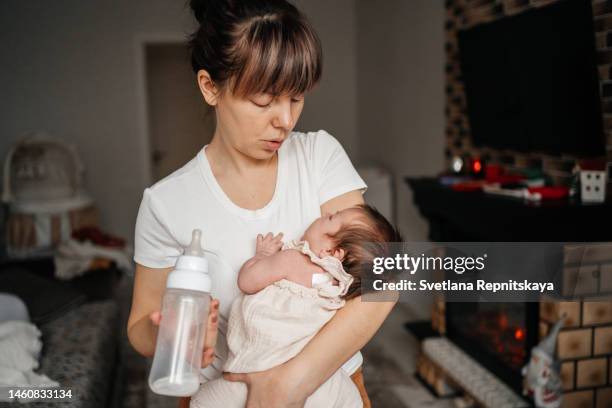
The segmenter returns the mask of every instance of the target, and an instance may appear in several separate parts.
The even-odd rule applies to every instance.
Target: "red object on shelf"
[[[525,178],[524,176],[520,175],[513,175],[511,174],[507,175],[503,175],[499,176],[497,180],[493,181],[502,185],[507,184],[516,184],[521,182],[526,179]]]
[[[525,336],[525,334],[523,330],[519,328],[517,328],[514,333],[514,338],[517,340],[523,340]]]
[[[474,158],[471,166],[473,174],[477,175],[481,174],[482,170],[482,163],[480,159],[478,158]]]
[[[116,248],[121,249],[125,247],[125,240],[121,238],[113,236],[100,230],[99,228],[95,227],[84,227],[73,231],[72,236],[75,240],[83,242],[84,241],[91,241],[93,244],[109,248]]]
[[[485,166],[485,178],[488,183],[498,183],[502,185],[507,184],[516,184],[521,182],[525,180],[525,176],[518,174],[506,174],[504,169],[501,165],[493,164],[489,164]]]
[[[504,169],[502,166],[495,164],[489,164],[485,166],[485,179],[489,182],[496,182],[499,178],[501,176],[504,174]]]
[[[481,191],[483,186],[485,182],[483,180],[479,180],[477,181],[470,181],[453,184],[451,187],[454,191],[465,192],[470,192]]]
[[[547,187],[531,187],[527,189],[531,193],[538,193],[541,195],[541,199],[545,200],[548,199],[561,199],[567,197],[569,194],[569,188],[562,186],[551,186]]]

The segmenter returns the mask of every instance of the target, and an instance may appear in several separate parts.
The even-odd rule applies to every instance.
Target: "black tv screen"
[[[459,31],[458,35],[462,76],[466,92],[468,116],[474,145],[521,151],[559,154],[564,153],[583,157],[605,155],[605,146],[595,45],[592,8],[590,0],[561,0],[554,4],[529,10],[514,16],[505,17],[490,23]]]

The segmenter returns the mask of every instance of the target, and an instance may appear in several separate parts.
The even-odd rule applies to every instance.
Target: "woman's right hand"
[[[214,358],[214,353],[216,344],[218,328],[218,319],[219,301],[213,298],[210,303],[209,314],[207,324],[207,329],[202,357],[201,367],[204,368],[211,364]],[[149,317],[154,326],[159,326],[161,319],[161,312],[156,311],[149,314]]]

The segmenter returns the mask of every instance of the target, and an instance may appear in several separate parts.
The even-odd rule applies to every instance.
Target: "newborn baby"
[[[234,302],[229,316],[227,338],[229,353],[223,371],[238,373],[263,371],[284,363],[298,354],[311,339],[334,315],[338,309],[344,306],[345,301],[360,294],[361,273],[367,273],[374,257],[385,256],[388,242],[402,241],[399,232],[377,211],[366,204],[319,217],[309,226],[301,240],[282,245],[282,234],[257,237],[256,254],[243,265],[239,273],[238,285],[243,293]],[[347,373],[340,368],[307,399],[305,408],[333,407],[362,407],[362,401],[359,392]],[[204,408],[243,408],[246,404],[247,386],[240,382],[230,382],[221,378],[203,384],[191,400],[191,407]]]

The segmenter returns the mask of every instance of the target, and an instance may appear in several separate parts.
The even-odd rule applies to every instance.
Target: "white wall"
[[[321,82],[305,100],[305,108],[301,118],[296,128],[300,130],[312,130],[325,129],[340,141],[350,157],[357,157],[359,146],[357,127],[357,96],[356,13],[355,0],[297,0],[293,2],[306,14],[320,37],[323,47],[323,76]]]
[[[381,2],[358,0],[357,5],[358,115],[359,155],[360,161],[378,163],[392,170],[396,178],[398,197],[398,222],[407,240],[425,240],[427,231],[424,221],[415,213],[407,187],[402,178],[406,176],[431,175],[443,169],[444,135],[444,78],[443,74],[444,62],[444,6],[441,0],[388,0]]]
[[[184,33],[192,22],[179,1],[164,0],[101,1],[60,0],[50,2],[25,2],[18,0],[0,1],[0,24],[4,48],[0,56],[0,88],[2,92],[0,107],[3,118],[0,122],[0,152],[5,153],[8,146],[24,132],[33,129],[44,129],[75,144],[87,168],[86,185],[100,206],[103,228],[132,239],[135,218],[142,191],[148,182],[147,165],[148,153],[141,137],[139,110],[141,106],[138,93],[139,77],[135,39],[138,34],[155,33]]]
[[[395,176],[397,221],[406,241],[425,241],[427,237],[427,225],[414,206],[411,193],[403,178],[409,176],[434,175],[443,168],[444,137],[444,5],[442,0],[388,0],[377,2],[357,0],[357,32],[358,130],[359,158],[362,163],[377,163],[391,170]],[[410,302],[416,315],[425,316],[429,314],[430,299],[423,297]]]
[[[0,34],[3,41],[3,51],[0,55],[0,113],[0,156],[4,156],[12,143],[26,131],[43,129],[75,144],[87,167],[86,184],[100,207],[103,228],[132,240],[134,222],[143,189],[150,183],[148,144],[143,136],[141,115],[144,101],[139,93],[142,80],[136,44],[136,37],[167,36],[180,38],[191,32],[194,22],[184,0],[89,0],[65,0],[41,1],[3,0],[0,4]],[[324,45],[325,62],[323,82],[308,101],[299,127],[307,130],[326,129],[337,136],[351,154],[356,154],[357,141],[356,124],[355,10],[352,0],[330,1],[311,1],[301,0],[301,4],[318,31]]]

